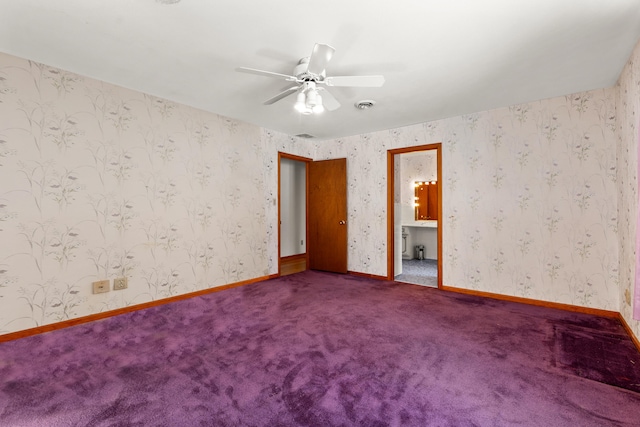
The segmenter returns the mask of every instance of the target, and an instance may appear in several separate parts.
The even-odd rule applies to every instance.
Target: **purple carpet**
[[[5,426],[483,426],[640,426],[640,394],[632,389],[639,379],[640,356],[617,320],[450,293],[424,287],[309,271],[27,338],[0,344],[0,425]]]

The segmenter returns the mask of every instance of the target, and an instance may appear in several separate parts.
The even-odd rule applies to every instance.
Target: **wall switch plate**
[[[126,277],[121,277],[123,278],[118,278],[114,279],[114,290],[119,290],[126,289],[128,286],[128,281]]]
[[[100,281],[96,281],[92,283],[93,287],[93,293],[96,294],[100,293],[109,292],[109,284],[110,284],[109,280],[102,280]]]

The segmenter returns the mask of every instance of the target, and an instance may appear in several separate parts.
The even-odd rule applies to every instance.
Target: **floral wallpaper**
[[[273,223],[265,207],[265,169],[270,178],[277,152],[271,148],[266,154],[260,128],[11,56],[0,54],[0,267],[0,334],[94,313],[275,273]],[[91,281],[128,276],[128,289],[92,295]]]
[[[616,87],[592,91],[374,133],[323,141],[303,140],[0,53],[0,307],[0,334],[210,287],[277,273],[277,151],[318,159],[348,158],[349,270],[386,277],[386,150],[442,142],[443,171],[439,182],[443,189],[443,281],[445,285],[621,312],[638,337],[640,323],[632,319],[635,217],[637,212],[637,116],[640,87],[637,47]],[[128,276],[129,289],[92,295],[91,281]]]
[[[439,179],[443,189],[443,285],[610,310],[618,310],[618,264],[615,117],[615,88],[609,88],[380,132],[319,143],[316,158],[348,157],[350,270],[386,276],[386,151],[394,148],[442,142],[443,176]]]
[[[618,207],[619,212],[618,223],[620,246],[620,281],[619,299],[620,303],[620,312],[633,331],[636,337],[640,337],[640,285],[636,281],[636,270],[640,267],[637,263],[636,241],[638,206],[638,148],[639,129],[638,124],[640,109],[640,43],[633,52],[619,79],[616,89],[618,93],[617,104],[617,148],[618,154],[616,171]],[[635,303],[634,300],[634,286],[635,288]]]

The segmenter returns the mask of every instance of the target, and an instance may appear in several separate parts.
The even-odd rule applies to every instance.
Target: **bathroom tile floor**
[[[427,259],[423,260],[413,259],[408,260],[402,260],[402,274],[395,276],[394,280],[400,282],[416,284],[433,287],[437,287],[437,260]]]

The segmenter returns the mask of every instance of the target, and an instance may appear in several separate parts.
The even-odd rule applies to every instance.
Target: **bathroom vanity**
[[[438,255],[437,250],[437,220],[428,220],[426,221],[404,221],[402,224],[403,251],[402,256],[403,259],[411,259],[416,258],[415,249],[415,245],[424,245],[424,259],[437,259]]]
[[[416,181],[413,183],[414,189],[413,206],[405,205],[401,205],[402,247],[402,259],[408,259],[418,258],[427,259],[437,259],[438,255],[437,250],[438,202],[438,182],[434,180],[428,181]],[[415,249],[418,244],[420,248],[420,254]]]

